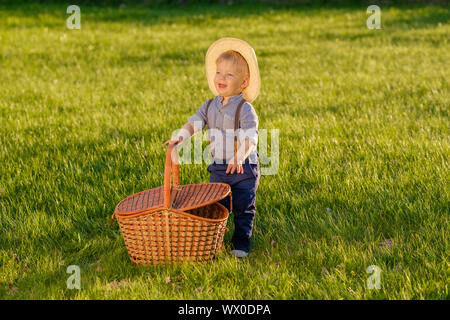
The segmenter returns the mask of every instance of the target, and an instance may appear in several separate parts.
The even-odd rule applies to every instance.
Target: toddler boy
[[[206,55],[206,69],[208,84],[215,97],[204,102],[195,114],[191,116],[177,135],[163,144],[172,143],[177,144],[188,139],[207,125],[209,130],[210,146],[210,151],[213,161],[208,167],[210,174],[210,182],[218,182],[230,184],[232,194],[232,212],[234,216],[235,227],[232,239],[233,247],[232,254],[238,257],[247,257],[250,249],[250,241],[256,210],[256,193],[260,178],[260,169],[258,155],[256,148],[258,140],[258,117],[253,107],[250,103],[258,96],[260,87],[260,79],[256,56],[253,49],[243,40],[232,38],[222,38],[211,45]],[[229,197],[220,201],[229,211]]]

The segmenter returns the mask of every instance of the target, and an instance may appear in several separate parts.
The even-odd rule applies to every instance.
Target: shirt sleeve
[[[240,135],[240,141],[243,142],[248,137],[250,144],[256,146],[258,141],[258,117],[254,108],[250,103],[246,102],[242,106],[240,118],[240,126],[241,130]]]
[[[189,122],[194,125],[197,130],[202,130],[206,125],[206,108],[208,100],[201,105],[197,112],[190,117],[188,118],[188,122]]]

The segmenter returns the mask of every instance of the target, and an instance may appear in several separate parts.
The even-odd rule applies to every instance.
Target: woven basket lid
[[[224,198],[231,193],[231,188],[228,184],[222,183],[205,183],[201,184],[177,185],[172,185],[172,192],[171,207],[181,211],[186,211],[207,205],[218,201]],[[147,211],[164,206],[164,193],[163,186],[143,191],[130,196],[121,201],[116,207],[115,213],[120,215],[129,214],[134,214],[143,211]]]

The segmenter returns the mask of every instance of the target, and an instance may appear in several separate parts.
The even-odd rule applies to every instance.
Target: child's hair
[[[224,52],[216,59],[216,64],[217,64],[225,60],[230,61],[232,61],[234,65],[236,65],[239,70],[245,75],[249,75],[249,68],[247,62],[243,56],[238,52],[233,50],[229,50]]]

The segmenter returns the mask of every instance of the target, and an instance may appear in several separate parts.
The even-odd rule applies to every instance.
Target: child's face
[[[214,80],[215,87],[219,94],[225,97],[229,97],[237,95],[244,89],[248,86],[249,80],[249,76],[240,71],[235,64],[232,63],[232,61],[224,60],[217,64],[215,77]]]

